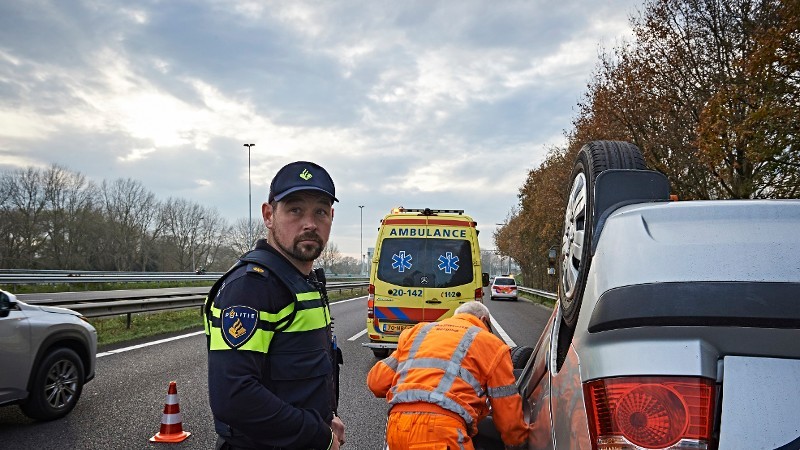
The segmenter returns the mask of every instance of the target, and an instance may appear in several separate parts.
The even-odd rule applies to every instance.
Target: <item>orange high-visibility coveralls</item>
[[[390,450],[417,449],[439,450],[474,449],[471,439],[477,432],[477,423],[488,414],[487,397],[491,404],[494,422],[506,446],[522,445],[527,443],[529,428],[522,417],[522,400],[517,390],[508,346],[489,331],[480,319],[470,314],[459,314],[436,323],[420,323],[400,335],[397,349],[387,358],[375,364],[367,375],[367,384],[376,397],[385,397],[391,406],[387,427],[387,440]]]

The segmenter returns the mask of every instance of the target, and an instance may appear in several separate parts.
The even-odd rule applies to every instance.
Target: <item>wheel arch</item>
[[[87,338],[80,331],[74,330],[60,330],[47,336],[40,345],[31,367],[31,374],[35,374],[46,355],[59,348],[68,348],[74,351],[79,357],[84,367],[84,378],[83,383],[88,382],[93,374],[90,374],[92,365],[90,350],[91,346]],[[30,393],[33,376],[29,376],[27,388]]]

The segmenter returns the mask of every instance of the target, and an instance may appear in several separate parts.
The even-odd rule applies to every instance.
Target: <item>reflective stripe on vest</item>
[[[514,395],[519,394],[519,390],[515,383],[510,385],[508,385],[491,388],[488,389],[488,393],[489,397],[494,398],[499,398],[506,397]]]
[[[425,358],[415,359],[416,354],[428,333],[437,323],[431,323],[422,327],[413,342],[407,360],[402,362],[398,366],[398,381],[391,391],[393,395],[390,405],[402,403],[425,402],[437,405],[458,415],[464,419],[468,427],[473,426],[473,417],[462,405],[446,395],[450,390],[456,378],[459,378],[474,388],[478,397],[484,397],[485,393],[473,375],[460,367],[470,347],[481,328],[472,325],[462,337],[449,361],[433,358]],[[398,386],[402,384],[410,369],[439,369],[444,370],[444,375],[436,387],[431,390],[419,389],[413,389],[397,391]],[[468,372],[470,376],[463,376],[464,372]]]
[[[256,329],[248,340],[235,349],[268,353],[270,345],[277,328],[280,332],[303,332],[315,330],[326,327],[331,323],[329,310],[322,300],[319,292],[314,291],[295,294],[297,301],[286,306],[277,313],[268,313],[260,310]],[[206,334],[210,336],[209,345],[209,350],[229,350],[233,349],[225,340],[222,335],[221,324],[221,310],[213,304],[210,307],[210,315],[205,322]],[[297,305],[294,318],[286,329],[278,328],[291,318],[292,313]]]

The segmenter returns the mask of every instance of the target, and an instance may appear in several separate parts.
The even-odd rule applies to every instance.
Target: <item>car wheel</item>
[[[379,359],[383,359],[389,356],[389,349],[377,348],[373,348],[372,351],[375,357]]]
[[[583,146],[577,156],[570,178],[570,186],[563,231],[560,260],[559,300],[565,325],[571,329],[575,326],[580,308],[582,295],[591,260],[592,225],[594,221],[594,184],[598,175],[608,169],[646,169],[643,157],[638,147],[630,143],[618,141],[594,141]]]
[[[510,349],[512,364],[514,369],[524,369],[524,368],[533,352],[533,348],[526,346],[517,346]]]
[[[34,370],[28,398],[20,405],[24,414],[31,418],[39,420],[51,420],[63,417],[73,409],[81,395],[84,382],[84,367],[80,358],[73,350],[66,348],[60,348],[48,353]]]

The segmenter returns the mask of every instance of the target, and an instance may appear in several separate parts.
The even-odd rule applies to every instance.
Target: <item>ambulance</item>
[[[368,293],[366,331],[370,342],[361,344],[371,349],[377,358],[386,357],[397,345],[399,334],[417,323],[438,321],[451,316],[459,305],[472,300],[482,301],[484,287],[489,285],[489,275],[481,271],[481,261],[476,222],[462,210],[408,209],[400,207],[395,209],[382,220],[370,269],[370,281]]]

